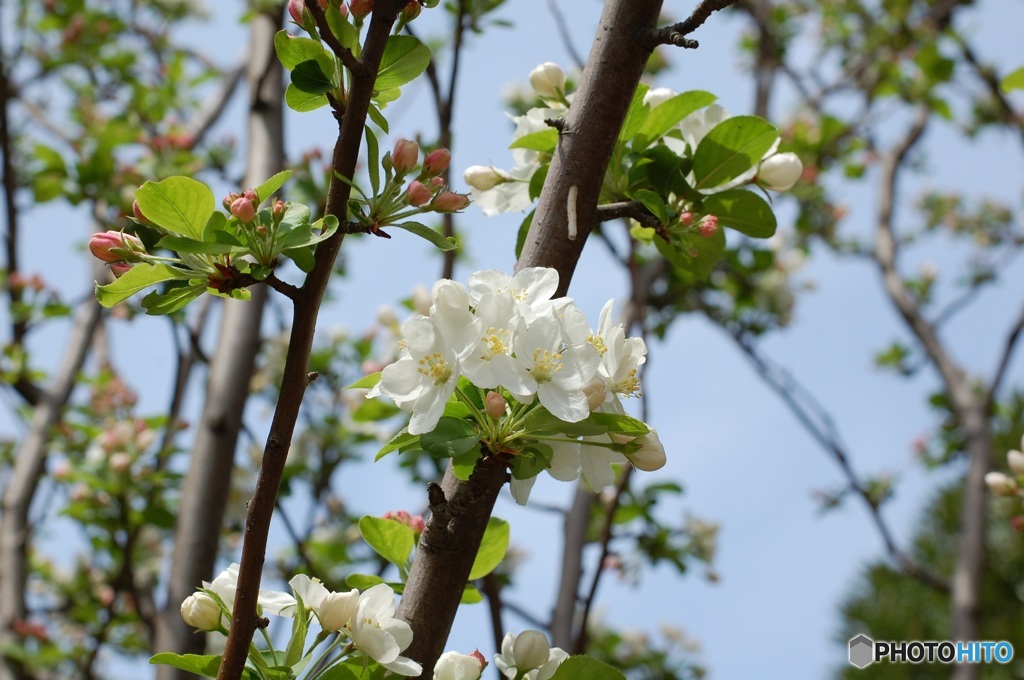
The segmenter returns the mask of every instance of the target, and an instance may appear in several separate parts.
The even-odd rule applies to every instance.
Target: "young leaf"
[[[1000,88],[1005,92],[1008,93],[1013,90],[1024,89],[1024,67],[1020,67],[1003,78],[1000,84]]]
[[[771,208],[765,200],[753,192],[737,189],[725,191],[708,196],[704,202],[704,212],[717,216],[721,225],[729,227],[753,238],[769,238],[774,234],[777,226],[776,218]]]
[[[166,231],[188,237],[198,241],[203,241],[205,228],[215,208],[215,199],[211,190],[204,184],[191,178],[182,176],[173,176],[158,182],[146,182],[136,192],[135,196],[140,209],[147,219]]]
[[[382,115],[377,107],[371,104],[368,110],[368,116],[375,125],[382,130],[385,134],[389,134],[389,126],[386,118]]]
[[[332,4],[326,9],[326,17],[328,25],[331,31],[343,46],[353,52],[354,56],[359,56],[360,47],[358,37],[358,33],[355,28],[349,21],[346,15],[342,15],[339,8]]]
[[[388,226],[402,229],[421,237],[425,239],[443,251],[453,250],[457,247],[457,243],[453,240],[446,238],[435,230],[416,222],[406,222],[402,223],[389,225]]]
[[[619,141],[625,141],[632,138],[640,128],[649,114],[649,108],[642,102],[650,88],[641,82],[635,91],[622,128],[619,135]]]
[[[376,385],[380,380],[381,376],[381,372],[372,373],[365,376],[342,389],[369,389]]]
[[[315,94],[304,92],[292,83],[290,83],[287,88],[285,94],[285,101],[289,108],[298,112],[307,112],[315,110],[328,105],[328,100],[325,94]]]
[[[314,94],[325,94],[333,89],[331,78],[324,70],[321,64],[316,60],[308,60],[296,65],[291,74],[291,81],[294,86],[305,93]]]
[[[369,126],[365,126],[365,136],[367,144],[367,167],[373,195],[378,195],[380,184],[380,159],[378,141]]]
[[[520,256],[523,248],[531,225],[535,210],[531,210],[522,221],[518,230],[515,251],[515,255],[518,260]]]
[[[320,60],[326,57],[333,62],[333,57],[327,54],[324,47],[319,42],[309,38],[292,36],[285,30],[281,30],[275,35],[274,44],[277,55],[283,66],[290,71],[294,69],[301,63],[312,60]]]
[[[101,286],[96,285],[96,296],[99,303],[103,306],[109,308],[126,299],[145,288],[165,281],[189,279],[188,277],[178,270],[163,264],[137,264],[115,281],[109,284]]]
[[[383,579],[375,575],[357,574],[349,574],[345,579],[345,585],[349,588],[357,588],[361,590],[365,590],[376,585],[387,582]]]
[[[476,449],[480,440],[480,435],[471,423],[460,419],[442,416],[433,431],[420,435],[420,444],[427,452],[436,457],[454,457]]]
[[[723,121],[716,126],[702,139],[694,153],[693,166],[697,189],[707,189],[716,187],[735,178],[756,165],[778,137],[778,130],[768,122],[756,116],[736,116]]]
[[[156,247],[163,248],[179,253],[206,254],[224,254],[231,253],[236,247],[224,243],[212,242],[201,242],[189,238],[173,235],[165,235],[157,242]]]
[[[261,203],[266,200],[274,193],[282,187],[290,178],[292,174],[292,170],[285,170],[276,174],[258,186],[255,190]]]
[[[510,536],[510,530],[508,522],[499,518],[491,517],[488,521],[487,527],[469,576],[469,581],[484,577],[496,568],[504,558],[508,548]]]
[[[634,146],[634,150],[639,151],[666,133],[691,113],[714,103],[717,97],[706,91],[695,90],[682,93],[671,98],[652,108],[649,114],[635,135],[639,143]]]
[[[559,134],[557,129],[553,128],[549,128],[522,136],[509,145],[509,149],[527,149],[549,154],[553,154],[556,148]]]
[[[378,92],[395,88],[399,88],[419,76],[426,68],[430,60],[430,50],[414,37],[405,35],[395,35],[388,38],[381,60],[380,66],[374,88]]]
[[[468,481],[476,467],[477,462],[481,457],[481,452],[475,441],[473,447],[452,457],[452,470],[454,475],[462,481]],[[428,454],[433,452],[428,450]]]
[[[361,535],[369,546],[382,557],[392,563],[400,566],[404,566],[414,546],[414,533],[410,527],[398,521],[369,516],[363,516],[358,523]]]
[[[419,441],[420,435],[413,435],[408,432],[407,428],[404,428],[394,435],[378,452],[375,457],[375,461],[379,460],[389,453],[397,450],[400,451],[405,450],[413,446],[417,446]]]
[[[663,224],[667,224],[670,220],[668,208],[661,196],[649,190],[642,189],[634,192],[633,197],[638,200]]]
[[[307,247],[300,247],[281,251],[283,255],[292,260],[300,270],[306,273],[310,273],[315,268],[315,260],[311,250]]]
[[[590,417],[594,422],[601,426],[605,427],[608,432],[637,437],[645,435],[650,433],[650,428],[642,421],[627,415],[622,415],[613,413],[593,412]]]
[[[169,652],[153,655],[148,662],[153,665],[166,665],[205,677],[216,678],[222,658],[218,655],[205,655],[189,654],[181,655]]]
[[[172,288],[164,293],[152,292],[142,299],[142,305],[148,315],[167,315],[175,312],[185,307],[188,303],[202,295],[206,288],[205,281],[184,286]]]
[[[620,671],[607,664],[587,656],[572,656],[559,665],[551,680],[576,680],[580,678],[586,678],[590,680],[626,680],[626,676]]]
[[[471,585],[467,585],[464,589],[464,591],[460,600],[460,604],[475,604],[480,602],[483,600],[483,596],[477,588]]]

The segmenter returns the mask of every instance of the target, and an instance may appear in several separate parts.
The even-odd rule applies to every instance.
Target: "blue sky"
[[[673,479],[685,485],[683,501],[663,508],[666,517],[681,520],[687,513],[720,523],[718,583],[708,584],[697,569],[680,579],[665,569],[646,573],[638,589],[606,577],[600,596],[600,609],[609,624],[655,631],[662,622],[681,627],[700,644],[712,678],[770,677],[764,663],[782,636],[803,651],[785,661],[787,678],[820,678],[845,660],[845,649],[835,642],[839,604],[866,563],[883,553],[867,515],[856,503],[820,518],[811,492],[842,483],[839,472],[756,377],[726,337],[698,318],[677,321],[665,342],[653,344],[647,384],[651,420],[666,445],[670,461],[663,471],[637,474],[636,482]],[[819,256],[803,272],[818,288],[800,301],[793,326],[769,339],[765,347],[831,409],[860,473],[895,472],[900,478],[897,496],[884,512],[904,545],[924,500],[951,473],[927,474],[914,462],[910,442],[935,424],[924,397],[937,383],[927,372],[907,382],[874,369],[871,353],[904,334],[868,265]],[[524,83],[531,68],[546,60],[571,65],[544,1],[522,0],[498,13],[515,24],[470,40],[457,101],[454,167],[482,164],[511,167],[510,127],[503,112],[502,88]],[[377,306],[406,297],[415,285],[431,285],[441,267],[426,243],[400,232],[393,240],[367,239],[345,242],[351,277],[337,288],[337,304],[322,314],[321,333],[341,325],[355,332],[371,324]],[[954,142],[949,130],[937,129],[928,137],[930,174],[910,184],[908,197],[923,188],[957,188],[966,195],[991,195],[1020,206],[1024,162],[1013,139],[988,133],[969,146]],[[740,72],[737,45],[742,22],[715,16],[697,33],[701,49],[672,53],[673,69],[655,83],[678,90],[707,89],[735,114],[749,111],[754,88]],[[552,601],[562,522],[550,515],[517,507],[505,493],[494,513],[512,522],[512,541],[527,553],[512,598],[543,619]],[[957,359],[985,375],[992,372],[996,348],[1019,307],[1024,274],[1018,271],[950,326],[944,335]],[[143,411],[163,409],[170,368],[164,321],[141,318],[131,325],[119,324],[112,342],[126,377],[142,390]],[[53,254],[52,229],[60,232],[62,245],[85,239],[85,222],[50,209],[36,212],[41,227],[26,232],[25,270],[46,270],[71,296],[80,294],[87,275],[83,259],[67,244]],[[518,215],[488,219],[472,207],[459,220],[470,249],[455,277],[463,281],[473,269],[512,269]],[[381,464],[358,466],[338,480],[342,496],[368,514],[423,506],[424,496]],[[1024,25],[1024,3],[983,3],[957,19],[976,33],[979,52],[1006,71],[1022,62],[1010,27]],[[569,292],[592,319],[607,298],[624,296],[626,279],[598,243],[590,243]],[[219,3],[212,26],[196,26],[191,38],[221,64],[231,64],[245,52],[246,33],[232,25],[239,3]],[[395,107],[390,126],[396,135],[434,134],[434,116],[426,86],[413,84]],[[293,157],[314,146],[327,151],[333,143],[333,122],[325,112],[287,115],[287,147]],[[479,606],[463,608],[448,648],[492,652],[486,611]],[[563,2],[577,49],[587,52],[602,4],[594,0]],[[865,184],[844,194],[852,230],[866,230],[873,188]],[[573,488],[543,476],[532,498],[567,504]],[[53,356],[62,338],[55,335],[38,339],[39,356]],[[926,254],[942,268],[956,260],[940,248]],[[781,97],[772,112],[779,123],[791,110]],[[416,26],[423,36],[434,19],[427,10]],[[1021,384],[1020,361],[1013,365],[1009,384]],[[236,99],[230,119],[239,128],[241,101]],[[690,5],[670,2],[669,9],[681,17]],[[509,617],[505,624],[513,631],[527,626]],[[50,274],[54,257],[61,261],[61,275]],[[191,410],[201,407],[198,390],[193,389]],[[249,421],[258,422],[263,413],[250,408]]]

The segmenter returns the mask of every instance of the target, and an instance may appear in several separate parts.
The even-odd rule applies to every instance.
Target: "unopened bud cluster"
[[[145,246],[138,237],[121,231],[110,230],[105,232],[94,234],[90,239],[88,247],[93,256],[109,265],[114,276],[118,277],[129,271],[133,264],[145,261],[148,256]],[[141,214],[135,204],[134,209],[137,214]]]
[[[1019,450],[1010,450],[1007,455],[1007,465],[1011,474],[995,471],[986,474],[985,481],[990,491],[996,496],[1024,498],[1024,454]],[[1017,514],[1011,521],[1013,527],[1024,534],[1024,514]],[[1021,447],[1024,451],[1024,438],[1022,438]]]

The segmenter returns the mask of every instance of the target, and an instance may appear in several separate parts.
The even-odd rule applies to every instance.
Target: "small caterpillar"
[[[567,208],[568,236],[569,240],[575,240],[577,236],[577,197],[578,187],[574,185],[569,188],[567,198]]]

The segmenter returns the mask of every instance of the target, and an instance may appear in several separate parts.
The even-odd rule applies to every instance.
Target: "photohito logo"
[[[863,668],[874,662],[887,661],[891,663],[931,663],[938,662],[946,664],[983,663],[995,663],[1006,664],[1012,660],[1014,651],[1012,645],[1005,641],[908,641],[904,642],[874,641],[861,633],[849,641],[849,663],[858,668]]]

